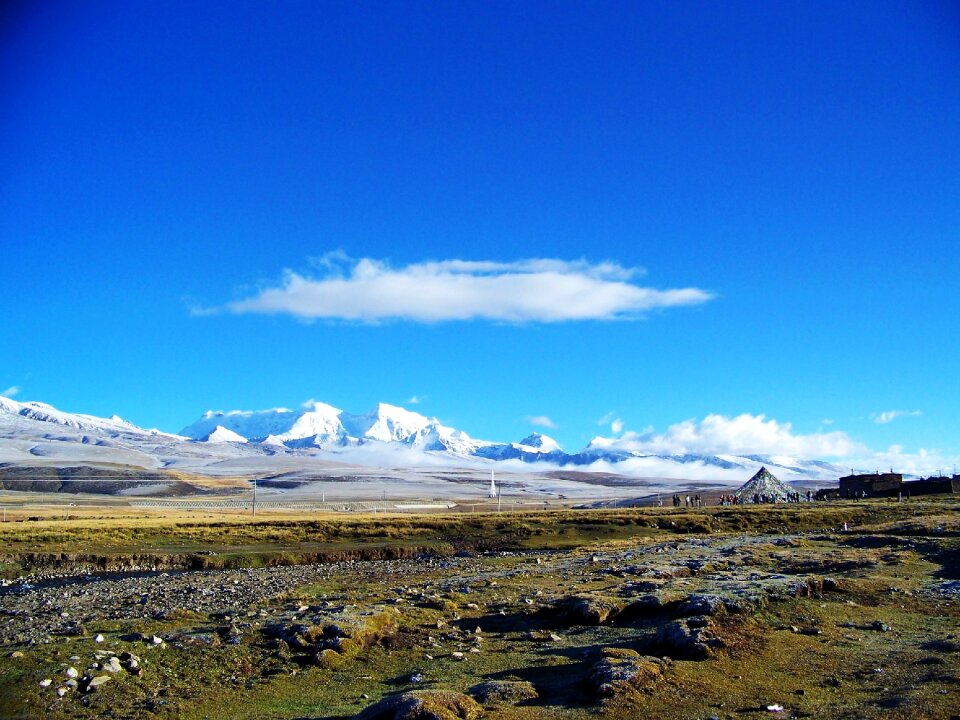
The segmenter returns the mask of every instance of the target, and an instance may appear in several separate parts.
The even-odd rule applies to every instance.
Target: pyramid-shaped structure
[[[786,501],[788,494],[793,491],[765,468],[761,467],[757,473],[734,493],[737,498],[744,501],[752,501],[755,495],[764,496],[769,500]]]

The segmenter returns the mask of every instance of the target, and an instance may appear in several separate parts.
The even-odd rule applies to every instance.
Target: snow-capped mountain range
[[[205,442],[251,442],[291,448],[324,448],[357,446],[369,443],[397,443],[420,450],[446,452],[464,456],[472,455],[477,448],[487,444],[472,439],[464,432],[442,425],[437,421],[399,407],[381,403],[367,413],[358,415],[347,413],[323,402],[312,402],[297,412],[282,408],[256,412],[244,411],[219,412],[207,411],[198,421],[180,431],[182,436]]]
[[[537,471],[568,467],[586,471],[598,470],[636,477],[690,479],[721,479],[754,472],[764,464],[788,480],[833,481],[846,470],[822,461],[763,455],[666,455],[646,454],[622,448],[615,439],[596,438],[578,452],[565,452],[555,440],[536,432],[518,442],[502,443],[475,439],[436,420],[383,402],[364,414],[352,414],[321,402],[312,402],[297,411],[281,408],[262,411],[208,412],[176,434],[140,428],[116,416],[105,418],[64,412],[44,403],[15,401],[0,396],[0,462],[103,462],[133,464],[145,467],[183,467],[202,472],[244,458],[279,458],[287,468],[302,458],[319,458],[371,465],[384,463],[385,452],[392,467],[398,463],[464,465],[502,463],[514,469],[524,466]]]

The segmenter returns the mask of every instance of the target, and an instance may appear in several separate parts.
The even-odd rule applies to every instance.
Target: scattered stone
[[[45,688],[49,687],[52,683],[52,679],[47,678],[42,680],[41,680],[39,684],[40,687]]]
[[[80,686],[81,691],[85,693],[92,693],[97,691],[98,689],[111,680],[111,676],[107,675],[102,675],[93,677],[86,676]]]
[[[74,622],[63,629],[62,634],[71,637],[78,637],[86,635],[86,630],[83,624],[79,622]]]
[[[539,696],[532,683],[525,681],[492,680],[480,683],[470,688],[468,693],[485,705],[510,704],[516,704],[524,701],[537,699]]]
[[[56,692],[58,696],[62,698],[68,691],[69,693],[69,688],[65,686],[62,686],[57,688]]]
[[[880,621],[873,621],[868,627],[872,630],[883,632],[889,632],[892,628],[887,624]]]
[[[111,656],[107,662],[101,664],[101,669],[106,672],[113,673],[121,672],[122,668],[119,659],[115,656]]]
[[[102,643],[105,639],[103,635],[101,634],[97,634],[94,638],[94,642],[98,643]]]
[[[65,673],[68,678],[75,678],[79,677],[79,673],[77,669],[71,666],[66,669]]]

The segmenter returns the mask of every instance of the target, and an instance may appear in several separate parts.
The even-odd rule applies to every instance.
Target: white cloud
[[[409,404],[416,405],[421,403],[426,400],[426,396],[413,395],[405,401],[405,404]]]
[[[761,415],[742,414],[734,418],[712,413],[701,420],[691,419],[672,425],[663,433],[656,433],[651,427],[640,433],[628,432],[615,439],[598,438],[593,441],[596,446],[653,454],[772,454],[793,456],[802,458],[841,457],[863,450],[862,446],[855,442],[845,432],[835,431],[826,433],[798,434],[794,432],[790,423],[781,423]]]
[[[624,425],[623,421],[618,418],[611,422],[610,426],[613,433],[619,435],[623,431]]]
[[[526,418],[529,423],[535,426],[543,427],[553,429],[557,428],[557,425],[547,416],[542,415],[538,416],[531,416]]]
[[[892,410],[871,414],[870,417],[874,423],[881,424],[887,424],[900,417],[916,417],[922,415],[922,412],[918,410],[909,411],[897,410]]]
[[[22,389],[18,386],[14,385],[9,387],[0,394],[0,396],[8,398],[12,398],[19,394]]]
[[[891,470],[917,476],[930,476],[942,473],[949,475],[953,473],[955,467],[960,466],[960,456],[948,454],[936,449],[920,448],[915,452],[904,452],[904,448],[900,445],[891,445],[886,450],[851,459],[846,464],[855,469],[870,472]]]
[[[212,310],[197,309],[192,312],[199,315],[222,311],[234,313],[290,314],[303,319],[336,319],[365,322],[392,320],[431,322],[486,320],[521,323],[637,319],[649,311],[669,307],[700,304],[713,299],[712,293],[696,288],[659,289],[638,285],[633,281],[643,271],[610,262],[595,263],[538,258],[507,262],[451,260],[413,264],[395,269],[384,261],[368,258],[353,260],[339,252],[312,261],[320,276],[313,277],[287,270],[279,286],[265,289],[253,296]]]

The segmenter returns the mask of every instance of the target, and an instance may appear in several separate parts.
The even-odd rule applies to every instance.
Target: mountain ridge
[[[314,400],[297,410],[278,408],[261,411],[207,411],[178,434],[143,429],[116,416],[107,418],[64,412],[42,402],[20,403],[4,397],[0,402],[0,438],[20,441],[19,454],[57,457],[70,454],[64,445],[50,445],[57,440],[150,457],[156,466],[175,466],[181,457],[262,457],[271,456],[345,458],[364,464],[383,462],[383,454],[376,449],[403,448],[430,464],[439,460],[449,463],[503,463],[531,468],[572,467],[639,476],[689,477],[693,474],[704,477],[757,470],[763,464],[771,467],[793,479],[820,480],[835,479],[841,468],[821,460],[762,455],[644,453],[618,446],[616,439],[597,437],[577,453],[564,451],[554,439],[535,431],[518,442],[497,442],[475,439],[465,432],[442,424],[439,420],[394,405],[379,403],[366,413],[354,414]],[[30,446],[25,437],[42,441]]]

